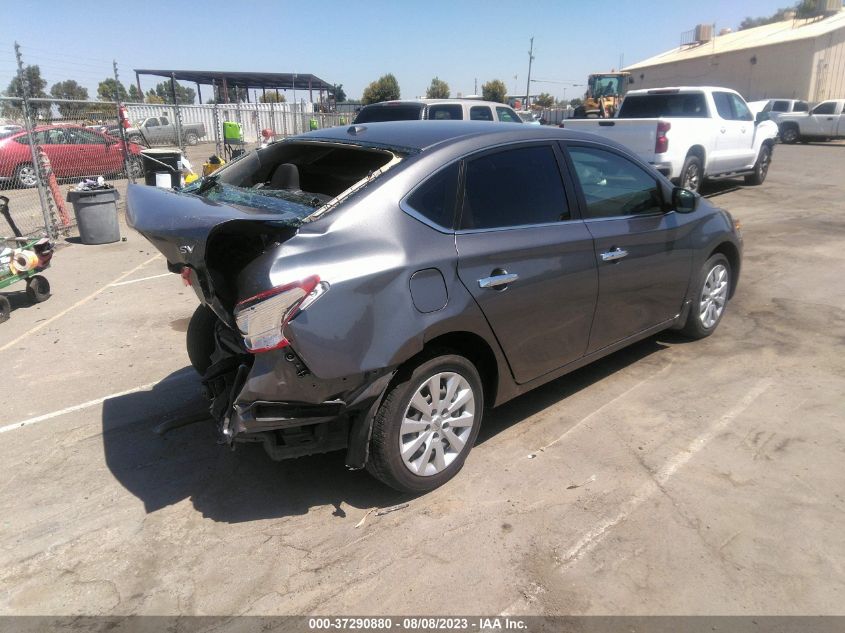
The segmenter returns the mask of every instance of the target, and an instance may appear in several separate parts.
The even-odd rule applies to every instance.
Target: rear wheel
[[[11,308],[10,302],[8,300],[5,296],[0,295],[0,323],[7,321],[10,318]]]
[[[189,321],[187,331],[186,340],[188,356],[193,367],[200,375],[204,375],[212,363],[211,356],[215,349],[214,329],[217,319],[216,315],[204,305],[199,305]]]
[[[34,303],[39,303],[47,300],[51,296],[51,291],[49,281],[44,277],[40,275],[35,275],[27,280],[26,285],[26,294],[30,301]]]
[[[444,352],[418,364],[411,373],[391,386],[374,419],[371,444],[371,452],[367,467],[371,474],[396,490],[412,493],[428,492],[445,483],[459,472],[478,434],[483,410],[483,392],[480,377],[474,365],[464,357]]]
[[[143,166],[140,158],[133,156],[131,156],[127,159],[125,172],[128,177],[134,180],[143,176]]]
[[[185,141],[187,145],[193,146],[197,145],[198,141],[198,135],[193,132],[188,132],[185,137]]]
[[[759,155],[752,174],[745,176],[744,180],[746,185],[760,185],[765,181],[770,163],[772,154],[770,145],[762,145]]]
[[[140,135],[135,134],[137,135],[132,135],[127,138],[128,142],[140,145],[144,145],[146,143],[145,142],[144,138]]]
[[[687,189],[694,192],[698,192],[702,183],[703,177],[703,173],[701,161],[699,157],[694,155],[689,155],[686,159],[683,165],[679,182],[680,187]]]
[[[724,255],[717,253],[710,257],[705,263],[699,273],[696,284],[697,291],[685,324],[681,331],[685,335],[691,338],[696,339],[707,337],[715,331],[724,313],[730,293],[731,275],[730,263]]]

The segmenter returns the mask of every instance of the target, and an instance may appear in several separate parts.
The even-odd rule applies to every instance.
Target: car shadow
[[[234,451],[217,444],[215,424],[210,418],[174,429],[161,437],[154,429],[163,422],[199,417],[208,409],[198,377],[189,366],[170,375],[149,390],[112,397],[103,403],[102,432],[105,461],[112,474],[127,490],[143,502],[146,512],[151,513],[188,499],[203,516],[219,522],[233,523],[306,514],[312,507],[334,505],[333,517],[346,517],[343,505],[363,510],[394,505],[414,497],[391,490],[362,471],[350,471],[344,466],[345,451],[278,462],[270,461],[259,444],[239,444]],[[649,338],[536,389],[488,413],[477,442],[482,444],[511,426],[599,381],[667,347],[655,338]]]

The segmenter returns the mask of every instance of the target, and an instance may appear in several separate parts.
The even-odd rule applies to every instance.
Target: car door
[[[809,117],[812,123],[812,126],[806,134],[802,128],[802,134],[824,137],[832,137],[836,135],[838,126],[837,103],[834,101],[826,101],[819,104],[812,109]]]
[[[583,222],[570,212],[575,203],[560,170],[562,157],[555,143],[514,145],[469,157],[465,161],[461,203],[456,240],[459,278],[480,306],[505,354],[516,381],[524,383],[582,357],[586,350],[597,294],[597,274],[591,236]]]
[[[594,239],[596,264],[598,269],[599,293],[587,354],[594,352],[670,320],[680,312],[689,282],[692,258],[690,241],[691,217],[667,211],[663,186],[653,174],[627,156],[604,146],[573,142],[566,144],[568,160],[578,186],[582,214],[587,228]]]
[[[104,175],[119,172],[122,167],[122,155],[118,144],[111,141],[106,137],[92,130],[76,127],[71,127],[66,129],[68,141],[73,149],[76,158],[75,163],[72,167],[72,173],[66,174],[72,176],[79,176]]]
[[[166,130],[162,123],[168,121],[163,117],[152,117],[147,119],[144,125],[144,137],[149,144],[162,144],[165,140]]]
[[[710,171],[721,172],[739,171],[752,164],[756,158],[753,151],[754,137],[754,118],[744,101],[736,94],[729,92],[713,91],[713,97],[716,107],[718,120],[714,159],[712,163],[715,168]]]

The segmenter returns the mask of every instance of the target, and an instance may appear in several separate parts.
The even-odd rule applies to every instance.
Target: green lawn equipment
[[[53,244],[47,237],[27,238],[23,236],[11,217],[8,206],[9,199],[0,195],[0,214],[4,216],[15,237],[0,237],[0,290],[20,281],[26,282],[26,294],[32,302],[41,302],[50,297],[50,285],[47,279],[38,273],[49,267],[53,252]],[[0,323],[10,319],[11,305],[6,296],[0,295]]]

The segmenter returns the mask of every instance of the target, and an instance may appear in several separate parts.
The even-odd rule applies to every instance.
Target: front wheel
[[[459,472],[478,434],[483,411],[483,390],[479,374],[475,366],[466,358],[454,354],[444,353],[430,358],[416,366],[411,373],[391,386],[374,419],[371,443],[371,452],[367,467],[371,474],[389,486],[402,492],[417,493],[430,491],[445,483]]]
[[[765,181],[771,160],[772,152],[769,145],[763,145],[761,148],[760,153],[754,167],[754,172],[751,174],[744,177],[745,184],[750,185],[761,185]]]
[[[714,332],[722,318],[730,295],[731,273],[730,263],[724,255],[717,253],[710,257],[703,265],[696,281],[697,290],[684,326],[681,331],[685,335],[694,339],[700,339],[708,336]]]
[[[790,125],[783,128],[781,132],[781,139],[783,143],[788,144],[794,144],[800,140],[800,135],[797,127],[793,125]]]
[[[703,180],[703,171],[701,161],[697,156],[692,155],[687,157],[683,165],[679,181],[679,186],[690,191],[698,192]]]

